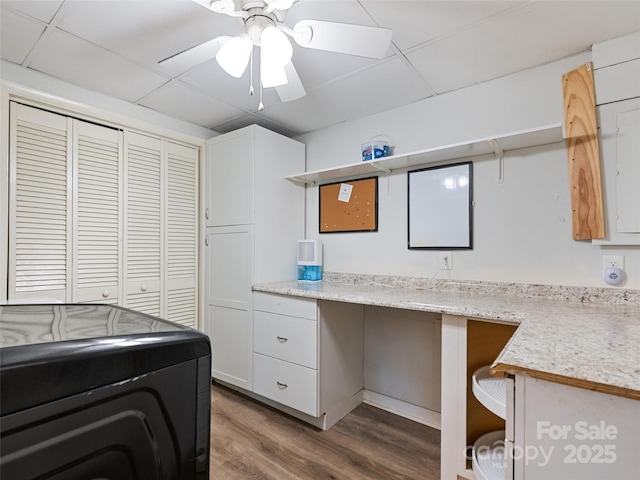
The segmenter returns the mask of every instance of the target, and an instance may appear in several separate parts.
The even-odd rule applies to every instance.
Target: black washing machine
[[[204,480],[209,478],[210,388],[211,351],[208,337],[199,331],[127,309],[110,305],[26,304],[0,306],[0,479],[7,480],[53,479],[58,480],[95,479],[106,480]]]

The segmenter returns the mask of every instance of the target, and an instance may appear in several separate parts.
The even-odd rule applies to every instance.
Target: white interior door
[[[72,191],[71,176],[72,170],[71,155],[71,120],[64,116],[12,102],[10,106],[10,136],[11,140],[10,163],[10,192],[9,285],[8,298],[13,299],[45,297],[65,302],[71,302],[71,290],[67,289],[71,276],[71,265],[69,261],[71,248],[71,197]]]
[[[72,296],[75,302],[92,302],[117,304],[121,295],[119,291],[121,264],[121,199],[122,131],[116,129],[74,120],[73,125],[73,169],[74,199],[73,204],[74,232],[73,279],[74,291]]]
[[[167,162],[166,247],[167,254],[166,277],[166,318],[171,321],[197,328],[198,291],[198,149],[168,142],[166,146]]]
[[[159,139],[127,132],[125,150],[125,237],[126,307],[155,316],[162,316],[161,301],[163,266],[163,202],[164,192],[162,186],[162,141]]]

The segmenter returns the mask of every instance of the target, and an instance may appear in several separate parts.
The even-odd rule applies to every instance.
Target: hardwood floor
[[[218,384],[214,383],[212,388],[210,480],[236,480],[249,479],[272,480],[318,480],[322,479],[349,480],[436,480],[440,478],[440,432],[434,429],[365,404],[361,405],[330,429],[322,431]]]

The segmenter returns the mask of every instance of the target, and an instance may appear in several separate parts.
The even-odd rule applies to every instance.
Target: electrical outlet
[[[452,252],[450,251],[442,251],[444,252],[440,252],[439,263],[439,269],[442,270],[452,270]]]
[[[619,268],[624,270],[624,255],[603,255],[603,271],[608,268]]]

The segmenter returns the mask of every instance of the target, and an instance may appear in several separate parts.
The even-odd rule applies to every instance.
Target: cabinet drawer
[[[259,311],[254,311],[253,339],[254,351],[266,355],[301,365],[311,368],[317,368],[317,321],[296,317],[292,317]]]
[[[259,354],[253,353],[253,392],[317,418],[318,401],[317,380],[317,370],[311,369]]]
[[[280,314],[305,318],[312,320],[316,320],[317,316],[317,305],[315,299],[309,299],[305,298],[255,292],[253,297],[254,305],[254,310],[276,313]]]

